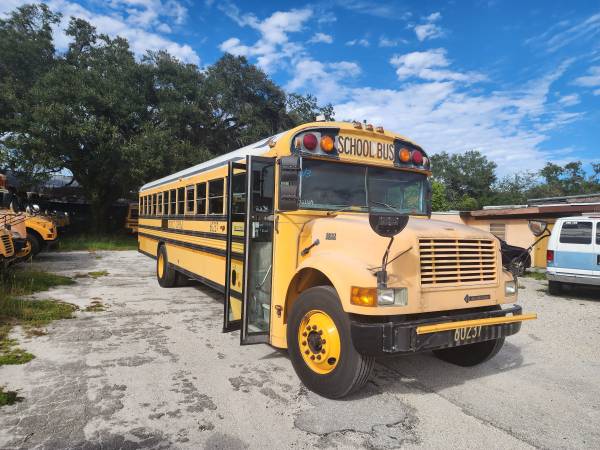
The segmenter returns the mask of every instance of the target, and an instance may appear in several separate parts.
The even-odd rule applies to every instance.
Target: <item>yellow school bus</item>
[[[490,233],[466,226],[431,220],[430,160],[424,149],[408,139],[379,127],[355,122],[312,122],[142,186],[139,199],[139,251],[155,259],[157,280],[162,287],[172,287],[191,277],[224,293],[223,331],[240,330],[241,344],[265,343],[287,349],[294,369],[306,387],[324,396],[337,399],[357,390],[367,381],[376,356],[409,354],[431,350],[442,360],[468,367],[485,361],[498,353],[506,337],[519,331],[522,321],[535,318],[535,314],[523,314],[517,301],[517,285],[513,276],[502,268],[499,243]]]
[[[125,222],[125,227],[128,232],[132,234],[137,233],[138,229],[138,223],[139,207],[137,203],[130,203],[128,206],[128,210]]]

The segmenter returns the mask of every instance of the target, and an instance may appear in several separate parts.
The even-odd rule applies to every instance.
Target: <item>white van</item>
[[[551,294],[558,294],[562,289],[563,283],[594,285],[600,286],[600,215],[588,216],[564,217],[557,220],[549,238],[547,254],[547,278],[549,282],[549,290]]]

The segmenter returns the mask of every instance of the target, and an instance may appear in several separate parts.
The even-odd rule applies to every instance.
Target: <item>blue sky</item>
[[[215,61],[226,51],[248,57],[288,91],[315,94],[321,103],[334,103],[337,119],[364,119],[408,136],[433,153],[443,151],[454,153],[476,148],[498,163],[500,174],[540,168],[547,161],[562,163],[576,159],[589,163],[600,161],[600,1],[508,1],[504,0],[440,1],[403,1],[339,0],[305,3],[280,1],[100,0],[52,0],[47,2],[53,10],[87,19],[103,32],[128,38],[135,53],[140,56],[147,49],[165,48],[181,59],[203,67]],[[0,6],[0,14],[26,2],[19,0],[4,0]],[[66,48],[67,39],[59,29],[55,34],[59,49]]]

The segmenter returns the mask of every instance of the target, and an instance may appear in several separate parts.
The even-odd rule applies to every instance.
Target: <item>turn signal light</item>
[[[303,140],[303,146],[308,150],[314,150],[316,147],[318,143],[317,137],[313,134],[312,133],[308,133],[304,135]]]
[[[371,288],[351,287],[351,303],[355,305],[362,306],[377,306],[377,288]]]
[[[405,163],[409,162],[411,157],[411,153],[408,149],[404,148],[403,147],[400,151],[399,156],[400,161],[404,163]]]
[[[334,149],[334,141],[332,137],[327,135],[326,135],[321,138],[321,140],[320,145],[322,150],[328,153],[332,152]]]

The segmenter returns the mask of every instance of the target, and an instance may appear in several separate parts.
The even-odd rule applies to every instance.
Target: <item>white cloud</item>
[[[322,103],[326,103],[340,100],[345,97],[348,89],[342,81],[354,77],[358,76],[361,72],[360,66],[354,62],[344,61],[329,63],[325,63],[309,58],[303,58],[295,64],[295,69],[293,78],[289,81],[285,87],[289,91],[296,91],[307,88],[311,93],[315,94]]]
[[[418,40],[422,42],[423,41],[440,37],[444,34],[442,28],[435,23],[441,19],[441,13],[435,12],[425,18],[425,23],[420,24],[413,27],[413,28]]]
[[[575,79],[573,83],[576,85],[584,87],[600,87],[600,66],[594,66],[589,68],[588,73],[584,76]]]
[[[370,46],[370,44],[369,40],[365,38],[360,38],[362,39],[354,39],[346,42],[345,45],[350,46],[360,46],[365,47],[365,48]]]
[[[163,19],[178,24],[185,20],[187,15],[187,9],[178,2],[171,0],[166,1],[154,0],[113,0],[102,4],[106,12],[102,13],[90,10],[75,2],[64,0],[49,0],[48,5],[52,11],[62,13],[63,17],[61,22],[54,32],[55,45],[60,50],[66,50],[70,39],[63,31],[67,26],[71,16],[81,18],[91,23],[100,33],[104,33],[112,37],[121,36],[128,40],[132,51],[139,57],[145,54],[147,50],[166,50],[174,56],[183,61],[196,64],[200,64],[200,59],[196,52],[188,44],[180,44],[162,36],[159,32],[166,32],[166,27],[171,27]],[[0,12],[5,12],[23,4],[31,2],[27,0],[11,0],[7,2],[1,2]],[[11,9],[6,9],[8,4]]]
[[[558,102],[562,105],[567,106],[572,106],[576,105],[580,103],[580,99],[578,94],[568,94],[570,95],[565,95],[559,98]]]
[[[551,27],[543,33],[528,39],[525,42],[532,45],[544,48],[549,52],[554,52],[562,48],[575,44],[596,43],[600,33],[600,13],[596,13],[579,22],[573,23],[567,20],[562,20]]]
[[[434,81],[450,81],[473,82],[481,81],[485,79],[483,75],[473,72],[463,73],[445,69],[450,65],[450,61],[446,57],[446,50],[441,48],[419,52],[414,52],[402,55],[396,55],[391,58],[390,62],[396,69],[396,73],[399,79],[402,80],[413,77]]]
[[[310,43],[327,43],[329,44],[333,42],[333,38],[331,35],[324,33],[320,32],[316,32],[308,41]]]
[[[417,83],[405,82],[396,89],[379,89],[368,87],[350,89],[345,93],[346,97],[334,104],[337,118],[342,120],[351,119],[360,120],[367,119],[370,123],[378,124],[407,136],[422,145],[431,153],[443,151],[454,153],[472,149],[479,150],[497,163],[501,174],[542,167],[549,154],[540,150],[540,146],[548,141],[549,133],[579,118],[579,113],[567,113],[562,109],[564,105],[550,102],[552,84],[565,72],[568,62],[541,78],[533,80],[524,86],[511,90],[486,93],[473,92],[450,80],[436,80]],[[438,55],[438,63],[447,62]]]
[[[279,62],[296,58],[302,53],[303,49],[301,45],[289,41],[288,34],[298,32],[302,30],[305,22],[312,16],[312,9],[294,9],[286,12],[278,11],[261,21],[253,14],[242,14],[237,6],[230,3],[226,3],[218,6],[224,13],[242,27],[250,27],[259,32],[260,38],[252,45],[244,45],[238,38],[232,37],[223,42],[219,48],[235,55],[256,57],[258,66],[268,72],[274,71]]]
[[[392,39],[388,38],[385,36],[380,36],[378,43],[378,46],[383,48],[386,47],[396,47],[402,44],[406,44],[407,42],[406,40],[402,39]]]

